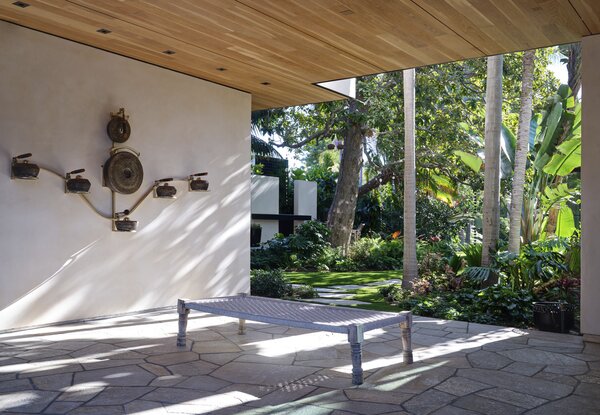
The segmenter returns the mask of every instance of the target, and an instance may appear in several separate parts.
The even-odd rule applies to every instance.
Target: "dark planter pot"
[[[251,247],[256,247],[260,245],[261,238],[262,232],[262,228],[258,227],[251,227]]]
[[[536,328],[543,331],[547,331],[563,333],[568,333],[570,329],[574,327],[574,317],[575,305],[559,302],[535,302],[533,305],[533,314],[534,324]]]

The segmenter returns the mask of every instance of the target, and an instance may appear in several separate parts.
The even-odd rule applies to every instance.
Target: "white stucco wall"
[[[253,175],[251,181],[252,190],[251,191],[251,207],[252,213],[267,214],[279,214],[279,178],[275,177],[258,175]],[[279,222],[275,220],[257,220],[255,219],[251,222],[261,225],[261,244],[274,238],[279,231]]]
[[[294,214],[299,215],[310,215],[312,219],[316,219],[317,215],[317,183],[312,181],[296,180],[294,182]]]
[[[250,168],[249,123],[252,98],[248,94],[6,23],[0,23],[0,330],[4,329],[174,305],[178,297],[197,298],[232,294],[249,290]],[[32,161],[64,172],[79,168],[86,168],[85,177],[92,181],[91,200],[102,212],[110,213],[110,190],[101,186],[101,166],[107,158],[111,142],[105,133],[109,113],[125,106],[132,128],[131,137],[125,144],[140,151],[145,174],[142,188],[132,196],[117,196],[117,211],[127,209],[156,178],[185,176],[200,171],[209,171],[210,193],[188,193],[186,184],[180,183],[177,201],[149,198],[131,217],[141,223],[138,232],[133,234],[112,232],[108,221],[97,216],[75,195],[64,194],[62,180],[43,171],[36,182],[10,180],[10,157],[27,152],[33,153]]]
[[[581,331],[584,335],[585,340],[600,342],[600,208],[600,162],[600,118],[597,113],[600,106],[600,41],[600,35],[584,37],[582,44],[582,92],[582,170],[582,251],[581,255],[582,267],[581,292]]]

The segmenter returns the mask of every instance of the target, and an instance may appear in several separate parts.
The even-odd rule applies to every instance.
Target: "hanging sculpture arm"
[[[105,219],[112,220],[112,215],[106,215],[96,208],[85,194],[78,194],[94,212],[101,217]],[[40,169],[46,171],[55,175],[64,181],[65,177],[51,168],[46,167],[39,165]]]
[[[78,194],[81,198],[86,204],[89,207],[99,216],[105,219],[113,221],[116,220],[115,204],[114,201],[115,192],[111,190],[113,202],[112,205],[112,214],[106,214],[102,212],[97,208],[93,204],[91,200],[84,194]],[[128,211],[130,215],[147,199],[149,195],[153,193],[154,188],[156,187],[156,183],[155,183],[149,187],[149,188],[135,203]],[[39,165],[40,170],[43,170],[56,176],[62,181],[66,180],[64,176],[51,168]],[[189,182],[189,178],[175,178],[171,181]]]

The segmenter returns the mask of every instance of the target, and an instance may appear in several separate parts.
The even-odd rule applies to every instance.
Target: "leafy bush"
[[[298,299],[304,299],[317,298],[319,297],[318,293],[315,288],[310,285],[306,285],[302,284],[303,285],[297,285],[292,287],[291,297]]]
[[[481,290],[465,289],[453,292],[443,291],[436,291],[426,295],[410,295],[400,299],[398,306],[402,309],[410,310],[417,315],[482,323],[524,327],[531,325],[532,319],[532,303],[535,299],[530,292],[526,290],[514,291],[506,287],[496,285]]]
[[[282,298],[288,296],[292,293],[292,289],[291,285],[284,276],[281,270],[255,270],[251,271],[251,277],[250,281],[251,285],[251,295],[274,298]]]
[[[365,237],[360,239],[350,246],[348,253],[348,259],[355,266],[356,270],[390,270],[402,268],[403,248],[403,244],[401,240],[392,240],[386,241],[379,237],[369,238],[371,237]]]
[[[331,247],[328,241],[329,229],[318,221],[308,221],[298,227],[295,234],[284,237],[279,237],[265,243],[260,249],[256,249],[251,252],[251,269],[293,269],[327,271],[340,271],[345,272],[375,270],[389,270],[398,269],[402,267],[403,247],[403,240],[385,240],[379,237],[363,237],[350,246],[347,255],[343,255],[341,249]]]
[[[317,221],[307,221],[300,225],[296,229],[296,233],[284,237],[279,236],[265,243],[260,249],[251,250],[251,269],[276,269],[280,268],[284,269],[293,267],[295,268],[318,269],[320,257],[325,253],[326,249],[330,246],[328,241],[329,233],[329,229],[323,224]]]

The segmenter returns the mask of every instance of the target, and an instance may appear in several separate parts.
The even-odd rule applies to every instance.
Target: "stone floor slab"
[[[159,355],[152,356],[147,358],[147,362],[158,365],[167,366],[185,363],[193,361],[199,360],[199,355],[196,353],[188,351],[183,351],[175,353],[170,353]]]
[[[527,415],[548,415],[552,414],[561,415],[598,415],[600,406],[599,405],[599,401],[588,397],[573,395],[547,404],[534,409],[527,413]]]
[[[452,404],[455,406],[487,415],[517,415],[523,413],[525,409],[494,400],[495,399],[489,399],[476,395],[468,395],[460,398]]]
[[[450,405],[448,405],[444,407],[437,410],[430,415],[481,415],[480,413],[465,409],[457,407]]]
[[[253,384],[274,385],[283,385],[294,381],[309,375],[315,372],[316,368],[306,367],[281,365],[267,364],[257,364],[238,362],[230,362],[214,371],[211,375],[217,378],[232,382],[237,382]]]
[[[0,382],[0,394],[6,394],[6,393],[22,391],[33,389],[31,382],[27,379],[16,379],[10,380]]]
[[[467,378],[517,392],[529,394],[538,397],[551,400],[563,397],[571,393],[573,388],[563,384],[524,376],[500,371],[472,368],[474,369],[459,369],[457,374]]]
[[[541,364],[528,363],[524,362],[515,362],[503,368],[502,370],[512,373],[518,374],[526,376],[532,376],[542,370],[545,366]]]
[[[107,387],[107,388],[90,401],[89,405],[95,406],[104,405],[120,405],[131,402],[155,389],[152,387]]]
[[[74,377],[73,385],[95,382],[98,382],[107,386],[146,386],[156,377],[154,375],[139,367],[139,366],[132,365],[130,366],[123,366],[112,368],[92,370],[76,373]]]
[[[494,388],[477,392],[477,395],[483,397],[506,403],[526,409],[531,409],[548,402],[548,400],[525,394],[516,392],[510,390],[499,388]]]
[[[43,409],[49,405],[58,395],[58,392],[44,391],[39,391],[31,390],[29,391],[23,391],[4,393],[0,395],[0,412],[8,412],[10,411],[28,413],[41,413]]]
[[[65,414],[77,408],[83,404],[82,402],[57,401],[54,401],[51,405],[47,407],[44,413],[49,414]]]
[[[363,388],[356,388],[354,389],[347,389],[345,392],[346,396],[351,400],[356,401],[372,402],[399,405],[415,396],[407,393],[397,392],[391,393],[379,391],[378,390]]]
[[[447,405],[456,399],[456,396],[433,389],[431,389],[409,400],[403,404],[403,407],[411,413],[417,415],[426,415]]]
[[[33,378],[32,379],[33,384],[35,385],[36,389],[45,390],[58,391],[71,385],[73,380],[73,374],[56,374],[58,375],[41,376]]]
[[[514,361],[500,354],[494,352],[488,351],[480,350],[467,355],[467,358],[473,367],[477,368],[490,369],[501,369],[507,366]]]
[[[455,376],[448,379],[440,384],[436,386],[436,389],[454,395],[459,396],[463,396],[485,389],[491,388],[491,386],[487,384],[479,382],[466,378]]]
[[[212,392],[219,390],[227,386],[231,385],[231,382],[224,381],[211,376],[203,375],[189,377],[183,381],[177,384],[178,388],[192,389],[197,390]]]
[[[520,349],[501,351],[497,353],[515,361],[537,364],[564,366],[586,366],[585,362],[571,357],[565,354],[540,350],[529,348],[522,348]]]

